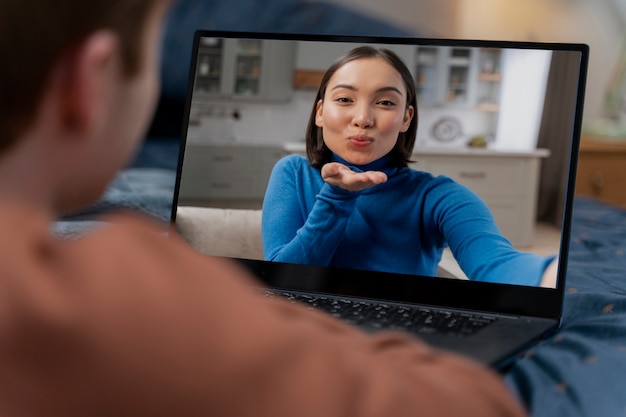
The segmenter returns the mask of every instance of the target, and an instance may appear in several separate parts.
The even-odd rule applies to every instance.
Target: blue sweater
[[[463,271],[472,280],[513,283],[523,285],[538,285],[544,270],[552,259],[517,251],[500,232],[488,207],[473,191],[447,177],[438,176],[408,168],[388,167],[386,157],[362,166],[350,166],[355,171],[379,170],[387,173],[388,181],[359,192],[351,192],[328,184],[321,178],[320,171],[310,166],[306,158],[298,155],[290,155],[280,160],[274,168],[270,178],[263,205],[262,233],[265,259],[274,261],[384,271],[408,274],[436,276],[443,249],[448,245]],[[336,156],[337,161],[350,165]]]

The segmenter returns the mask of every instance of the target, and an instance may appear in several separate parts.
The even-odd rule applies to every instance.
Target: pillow
[[[263,259],[261,228],[261,210],[243,209],[231,209],[179,206],[176,215],[176,230],[192,247],[201,253],[208,255],[260,260]]]

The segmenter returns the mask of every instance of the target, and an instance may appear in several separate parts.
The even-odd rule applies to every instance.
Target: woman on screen
[[[501,233],[488,207],[473,191],[449,178],[412,169],[408,166],[417,133],[417,105],[414,82],[409,70],[399,57],[389,50],[364,46],[353,49],[333,63],[324,75],[315,100],[308,125],[306,138],[307,158],[293,154],[280,160],[273,169],[264,200],[262,232],[265,258],[274,261],[435,276],[444,248],[448,245],[466,276],[473,280],[531,285],[555,285],[542,279],[553,258],[517,251]]]

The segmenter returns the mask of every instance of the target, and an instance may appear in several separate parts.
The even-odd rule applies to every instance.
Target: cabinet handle
[[[211,188],[216,189],[227,189],[231,188],[231,183],[225,182],[211,182]]]
[[[229,155],[216,155],[211,159],[216,162],[229,162],[233,160],[233,156]]]
[[[487,174],[484,172],[460,172],[459,176],[462,178],[467,179],[482,179],[486,178]]]

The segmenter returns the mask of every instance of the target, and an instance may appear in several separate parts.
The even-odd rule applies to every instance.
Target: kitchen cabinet
[[[292,93],[291,79],[295,57],[295,44],[288,42],[269,41],[250,39],[233,39],[203,38],[200,44],[194,88],[194,94],[196,98],[218,98],[256,100],[286,100],[290,98]],[[275,62],[280,62],[285,65],[276,66]]]
[[[259,201],[263,198],[269,177],[274,164],[287,153],[280,147],[257,145],[227,145],[193,144],[186,145],[184,167],[181,177],[179,197],[180,204],[190,201],[234,200]]]
[[[500,99],[502,75],[500,71],[501,55],[501,50],[493,48],[484,48],[479,51],[479,58],[478,62],[479,68],[476,81],[476,95],[472,105],[478,110],[489,112],[498,112]]]
[[[532,245],[535,231],[538,190],[541,159],[549,156],[549,150],[541,149],[530,152],[510,152],[487,150],[454,150],[420,149],[415,152],[412,158],[415,162],[411,164],[411,168],[429,172],[435,175],[445,175],[468,187],[478,194],[491,210],[502,233],[517,247],[526,247]]]
[[[577,174],[576,189],[576,195],[595,197],[609,203],[626,207],[626,191],[624,186],[626,182],[626,139],[613,141],[599,138],[583,137],[581,141]]]
[[[500,66],[501,50],[496,48],[475,48],[403,45],[374,45],[392,49],[407,65],[415,78],[418,103],[426,107],[448,107],[467,108],[487,112],[498,112],[501,80]],[[341,43],[331,44],[319,42],[303,42],[298,45],[295,62],[294,81],[294,88],[317,88],[326,69],[338,57],[359,44]]]
[[[500,78],[499,67],[500,52],[496,49],[485,49],[454,47],[443,47],[425,46],[416,48],[414,63],[414,69],[416,80],[416,90],[419,103],[425,106],[439,107],[444,106],[449,107],[470,108],[486,111],[497,111],[498,107],[499,87]]]

